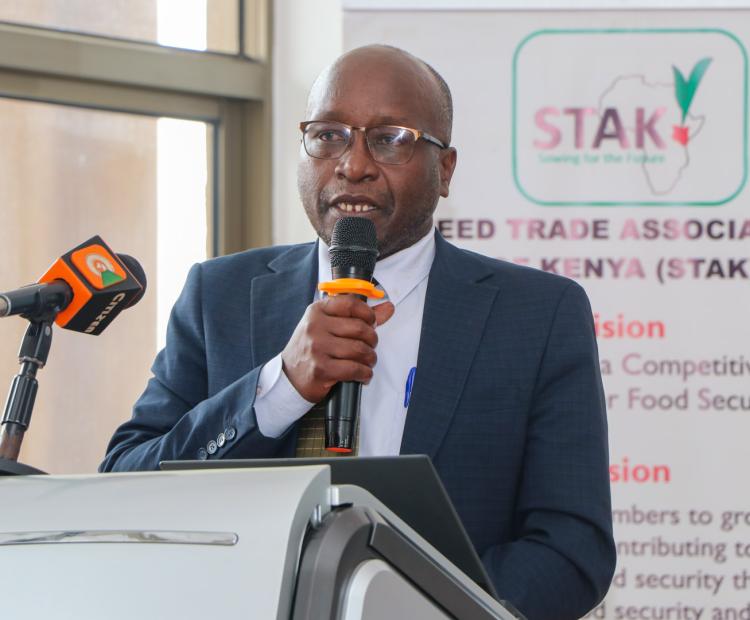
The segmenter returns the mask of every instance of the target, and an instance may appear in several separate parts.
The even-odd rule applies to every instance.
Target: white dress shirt
[[[414,244],[376,263],[374,276],[395,308],[394,315],[377,329],[379,339],[376,351],[378,358],[371,383],[362,387],[360,418],[359,456],[399,455],[408,406],[405,399],[407,379],[412,368],[416,367],[428,276],[435,254],[434,229]],[[254,407],[259,430],[264,436],[278,438],[314,405],[300,396],[282,370],[282,362],[280,353],[262,367]],[[318,244],[318,281],[323,282],[332,279],[328,247],[319,239]],[[385,300],[369,300],[370,306]]]

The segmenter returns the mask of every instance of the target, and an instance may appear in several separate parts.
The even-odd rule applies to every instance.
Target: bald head
[[[399,49],[379,45],[358,48],[341,57],[321,74],[313,86],[308,101],[307,119],[313,122],[312,139],[340,146],[342,139],[346,141],[339,155],[329,158],[319,151],[310,156],[304,139],[301,144],[298,171],[298,187],[304,208],[319,237],[328,243],[335,223],[341,218],[356,214],[371,220],[376,228],[380,258],[384,258],[414,244],[431,231],[433,214],[441,195],[446,198],[457,157],[456,149],[448,146],[451,136],[450,94],[439,76],[422,61]],[[419,140],[413,141],[406,160],[394,164],[374,157],[370,140],[374,135],[379,155],[393,133],[342,131],[341,124],[357,129],[396,126],[422,132]],[[307,132],[310,124],[303,124],[303,132]]]
[[[353,50],[341,56],[332,64],[321,72],[312,86],[307,102],[307,118],[313,118],[314,112],[319,106],[321,102],[334,97],[347,96],[340,90],[341,78],[347,74],[356,73],[372,76],[372,85],[374,89],[393,87],[412,90],[415,96],[421,97],[428,106],[428,112],[433,121],[433,126],[417,128],[429,131],[449,145],[451,138],[453,109],[451,92],[447,84],[439,73],[427,63],[402,49],[385,45],[368,45]],[[391,79],[385,81],[377,77],[385,75]]]

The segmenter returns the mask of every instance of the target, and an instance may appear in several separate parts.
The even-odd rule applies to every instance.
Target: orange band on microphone
[[[330,296],[342,294],[354,294],[363,296],[369,298],[381,299],[385,296],[384,291],[376,289],[375,285],[368,281],[351,278],[341,278],[339,279],[321,283],[317,286],[319,290],[326,293]]]
[[[38,281],[40,283],[49,283],[55,280],[62,280],[68,284],[72,289],[73,295],[71,302],[64,310],[57,315],[55,321],[60,327],[64,327],[83,307],[92,298],[92,293],[62,258],[58,259]]]
[[[348,448],[326,447],[325,450],[330,452],[339,453],[351,453],[353,449],[349,448]]]

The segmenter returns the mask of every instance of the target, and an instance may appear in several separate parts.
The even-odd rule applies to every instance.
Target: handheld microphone
[[[359,217],[346,217],[337,221],[333,230],[329,252],[334,281],[320,284],[319,288],[330,295],[343,294],[355,294],[364,301],[369,297],[380,298],[384,296],[383,291],[377,290],[371,282],[378,255],[375,225],[370,220]],[[325,423],[325,447],[327,451],[347,453],[353,451],[362,387],[360,382],[351,381],[337,383],[331,390],[326,410]]]
[[[0,294],[0,317],[19,315],[34,321],[46,316],[54,317],[58,326],[71,330],[94,335],[100,334],[122,310],[136,304],[145,293],[146,283],[145,273],[137,260],[130,256],[114,254],[99,236],[95,236],[59,258],[35,284]]]

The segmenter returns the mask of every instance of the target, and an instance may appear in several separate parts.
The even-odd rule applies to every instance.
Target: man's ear
[[[440,195],[446,198],[449,194],[449,187],[456,164],[457,160],[457,150],[453,147],[448,147],[440,152],[440,160],[439,164],[440,170]]]

